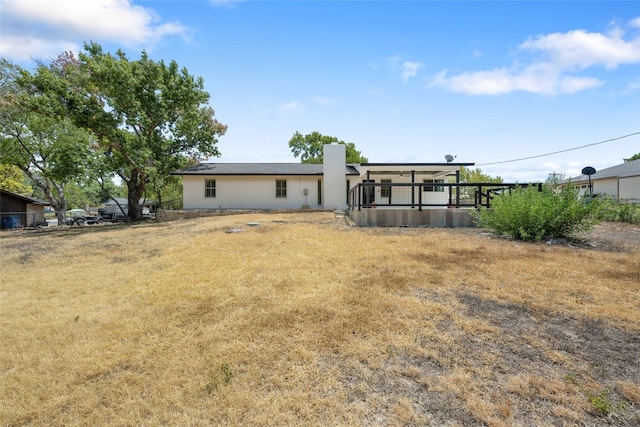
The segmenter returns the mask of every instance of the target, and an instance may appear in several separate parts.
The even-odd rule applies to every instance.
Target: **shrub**
[[[578,194],[578,189],[571,186],[558,190],[545,186],[540,192],[536,186],[518,187],[509,193],[499,194],[492,202],[490,209],[482,208],[476,213],[476,220],[480,226],[491,229],[500,234],[509,235],[518,240],[533,241],[539,241],[544,239],[568,237],[577,232],[589,231],[594,224],[601,221],[600,212],[600,202],[595,199],[581,199]]]
[[[640,223],[640,204],[636,203],[636,204],[628,202],[619,202],[609,196],[603,196],[601,200],[601,218],[606,221],[612,221],[630,223]]]

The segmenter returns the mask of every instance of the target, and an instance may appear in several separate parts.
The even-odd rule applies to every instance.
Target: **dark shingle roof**
[[[6,190],[0,190],[0,192],[5,193],[14,197],[17,198],[21,199],[30,203],[40,205],[47,205],[50,203],[49,202],[33,197],[23,195]]]
[[[323,175],[323,164],[285,163],[202,163],[173,173],[173,174],[178,175]],[[357,171],[353,166],[345,165],[345,174],[352,175],[358,175]]]

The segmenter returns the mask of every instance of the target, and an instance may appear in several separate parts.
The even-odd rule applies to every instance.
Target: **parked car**
[[[66,211],[66,224],[70,225],[101,224],[104,223],[104,218],[98,214],[99,215],[90,215],[83,209],[74,209]]]

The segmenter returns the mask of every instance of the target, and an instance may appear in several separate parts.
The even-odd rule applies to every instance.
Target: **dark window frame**
[[[205,179],[205,198],[215,198],[216,196],[216,179]]]
[[[276,179],[276,190],[275,197],[278,198],[287,198],[287,180],[285,179]]]
[[[381,188],[381,197],[384,198],[390,198],[391,194],[391,186],[389,185],[382,185]],[[389,179],[381,179],[380,182],[382,184],[391,184],[393,180]]]
[[[444,192],[444,186],[435,185],[439,183],[444,183],[444,179],[424,179],[423,182],[424,186],[423,187],[423,191],[426,192]]]

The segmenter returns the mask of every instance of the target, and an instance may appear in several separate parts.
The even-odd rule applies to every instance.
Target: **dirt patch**
[[[565,315],[532,310],[520,305],[487,300],[475,295],[468,294],[459,296],[459,300],[467,307],[466,312],[470,317],[480,319],[498,327],[505,338],[496,344],[506,352],[529,360],[530,367],[539,372],[546,366],[554,365],[547,355],[549,349],[571,357],[570,363],[565,363],[563,370],[589,376],[594,380],[607,383],[622,378],[627,378],[640,383],[640,333],[625,331],[599,320],[572,318]],[[525,344],[533,333],[541,344],[537,349]],[[479,339],[473,346],[484,345]],[[518,363],[516,368],[520,369],[523,363]],[[507,366],[506,371],[515,367]],[[522,353],[521,347],[527,349]]]
[[[573,248],[608,251],[619,252],[632,252],[640,250],[640,224],[634,224],[615,222],[606,222],[595,225],[591,231],[583,233],[579,233],[569,238],[551,239],[536,244],[559,245]],[[465,228],[463,229],[453,229],[453,233],[466,234],[481,234],[498,238],[511,238],[507,236],[496,236],[490,230],[474,228]]]
[[[576,237],[583,239],[587,242],[593,242],[595,247],[607,250],[613,250],[636,251],[640,250],[640,224],[633,224],[614,222],[607,222],[596,225],[590,233],[586,233]]]
[[[620,392],[620,383],[640,385],[640,333],[626,331],[598,320],[568,317],[562,314],[530,309],[526,306],[489,300],[474,294],[465,293],[457,295],[464,321],[487,324],[486,333],[478,334],[469,333],[456,321],[446,317],[437,322],[437,327],[447,339],[441,342],[432,338],[420,341],[424,354],[409,353],[394,347],[383,349],[387,356],[378,364],[364,361],[346,363],[337,359],[323,362],[341,368],[349,406],[362,410],[363,425],[388,425],[391,414],[403,413],[403,425],[457,425],[472,426],[495,425],[545,425],[640,426],[640,406]],[[479,403],[489,395],[492,403]],[[419,298],[431,298],[423,293]]]

